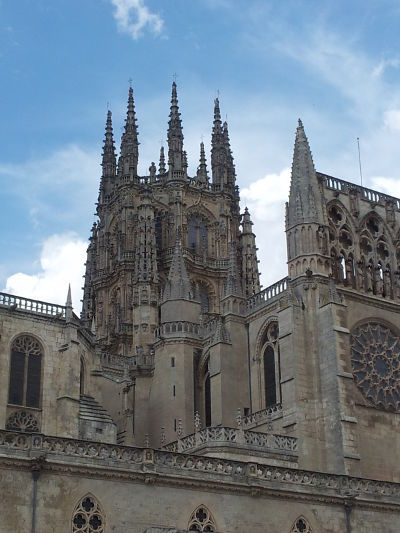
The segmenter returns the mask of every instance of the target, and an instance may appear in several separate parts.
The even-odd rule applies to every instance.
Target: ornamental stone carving
[[[358,326],[351,335],[351,355],[352,369],[355,382],[365,398],[378,408],[395,411],[400,410],[400,337],[385,325],[373,322]]]
[[[6,425],[6,429],[15,431],[32,432],[39,432],[39,425],[38,421],[33,414],[23,410],[17,411],[11,414],[8,419]]]

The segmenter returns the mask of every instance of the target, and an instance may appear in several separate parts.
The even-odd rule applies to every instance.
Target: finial
[[[69,282],[68,289],[66,303],[66,307],[68,307],[72,308],[72,301],[71,290],[71,286]]]
[[[299,128],[303,128],[303,124],[301,119],[299,117],[298,122],[298,126]]]

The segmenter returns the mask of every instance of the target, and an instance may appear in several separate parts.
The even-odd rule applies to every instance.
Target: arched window
[[[211,413],[212,413],[211,398],[211,385],[209,368],[208,367],[209,363],[208,361],[204,381],[204,403],[205,423],[206,427],[210,427],[212,422],[212,418]]]
[[[291,530],[291,533],[312,533],[312,530],[307,520],[302,516],[298,518],[297,518]]]
[[[265,392],[265,407],[269,407],[276,404],[276,388],[275,365],[275,353],[273,347],[268,344],[264,351],[263,359],[264,361],[264,370]]]
[[[84,395],[85,391],[85,370],[84,361],[82,357],[81,356],[80,363],[80,395]]]
[[[87,495],[81,500],[75,508],[72,519],[72,533],[104,533],[104,514],[97,500],[91,495]]]
[[[9,404],[36,408],[40,408],[41,386],[42,360],[43,350],[39,342],[33,337],[29,335],[21,335],[14,340],[11,347],[10,370],[8,401]]]
[[[192,513],[188,527],[188,532],[207,532],[212,533],[217,531],[216,527],[215,522],[209,510],[203,505],[201,505]]]
[[[269,324],[263,337],[262,352],[263,373],[264,383],[264,407],[267,408],[274,405],[280,401],[280,394],[279,385],[280,381],[279,368],[279,344],[278,340],[279,336],[278,322],[274,321]]]
[[[196,253],[200,253],[208,250],[208,231],[205,219],[198,215],[192,215],[188,220],[188,247]]]

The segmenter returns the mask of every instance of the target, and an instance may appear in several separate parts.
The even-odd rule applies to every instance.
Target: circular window
[[[357,385],[366,399],[379,408],[390,410],[400,410],[400,337],[386,326],[376,323],[367,323],[356,328],[351,335],[351,358],[353,375]]]

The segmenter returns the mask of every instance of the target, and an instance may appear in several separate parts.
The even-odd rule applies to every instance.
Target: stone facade
[[[0,532],[155,532],[213,531],[222,533],[263,532],[396,532],[400,521],[400,473],[397,462],[400,451],[400,200],[317,172],[301,121],[297,129],[286,223],[288,254],[288,277],[261,291],[255,240],[248,208],[240,215],[239,196],[227,122],[222,123],[219,102],[215,100],[210,176],[208,172],[203,142],[196,176],[189,177],[177,92],[173,83],[168,128],[168,161],[162,147],[158,168],[152,163],[147,176],[138,176],[139,145],[133,91],[129,89],[127,114],[118,161],[115,152],[111,112],[107,116],[97,214],[88,249],[81,318],[73,314],[69,293],[65,307],[0,293],[0,476],[2,491]]]

